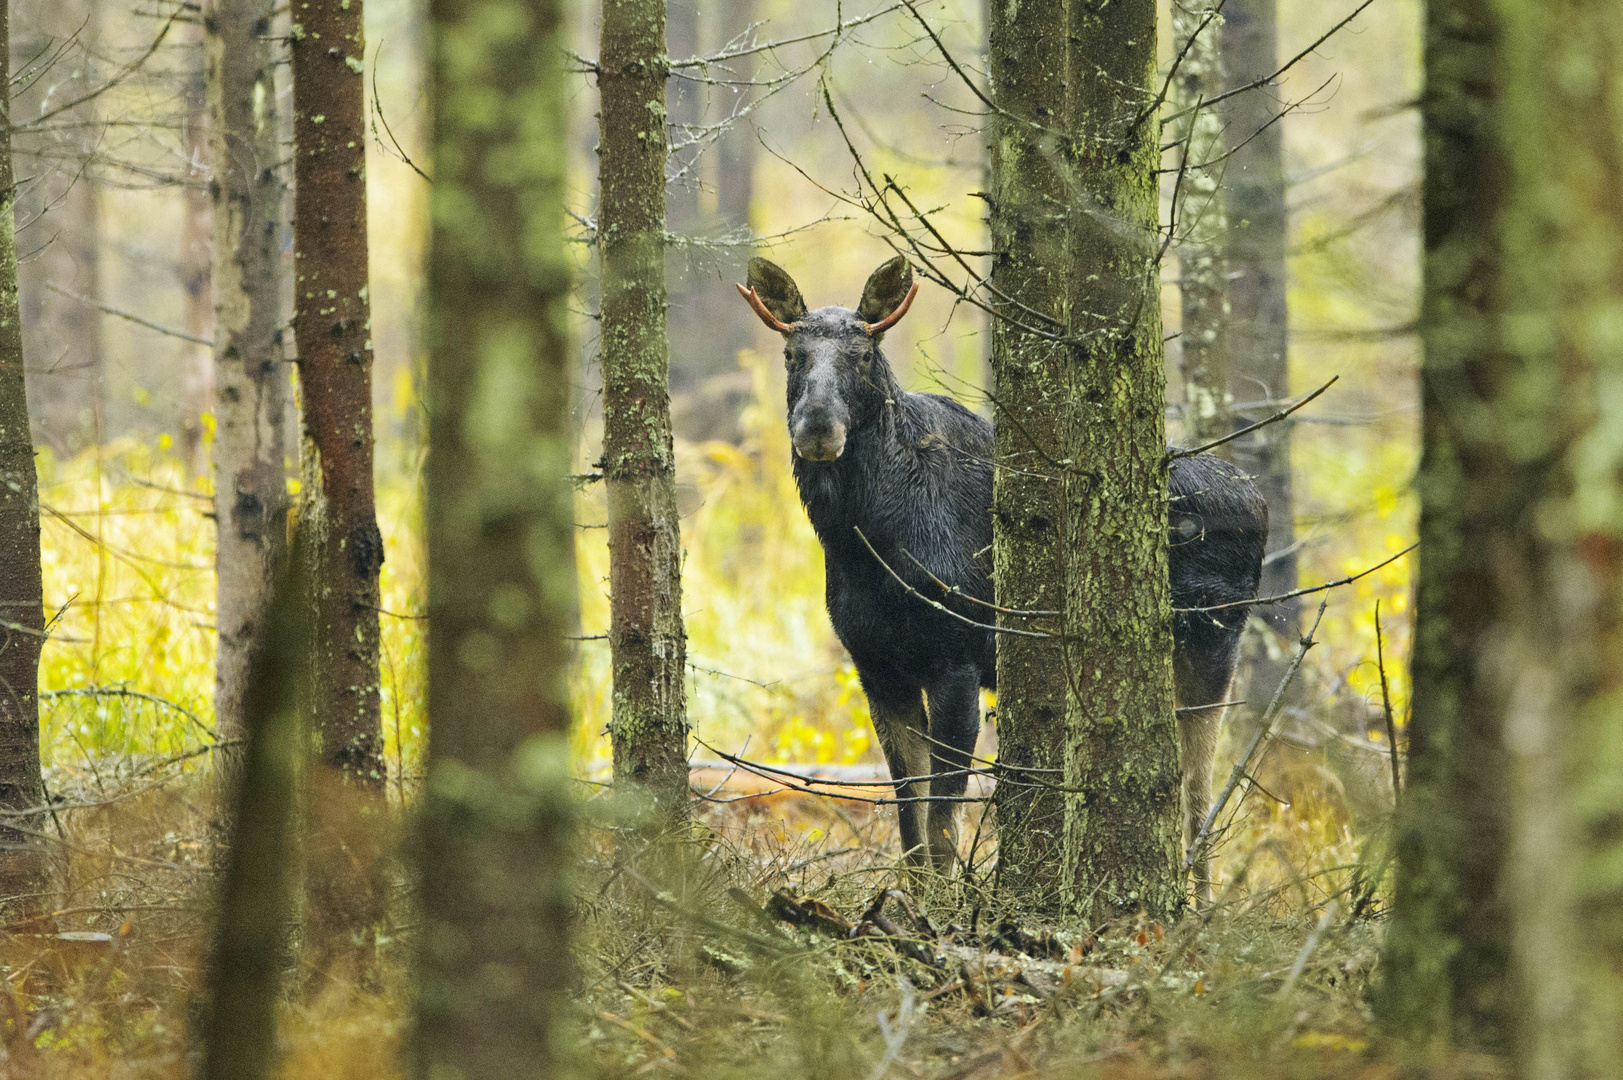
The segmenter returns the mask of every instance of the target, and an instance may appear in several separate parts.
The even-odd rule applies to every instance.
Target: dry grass
[[[1113,926],[1039,991],[1022,977],[1030,962],[986,940],[1006,914],[978,887],[907,887],[959,947],[980,951],[966,988],[964,960],[930,969],[879,940],[836,941],[762,921],[758,906],[780,887],[817,897],[854,920],[884,886],[900,884],[891,816],[870,806],[782,794],[701,806],[676,907],[657,905],[619,863],[604,795],[587,796],[593,853],[581,902],[579,968],[583,1065],[601,1076],[778,1074],[810,1077],[1088,1075],[1116,1077],[1389,1076],[1393,1068],[1370,1030],[1364,999],[1378,943],[1382,889],[1368,887],[1390,799],[1373,660],[1373,599],[1385,600],[1392,685],[1402,717],[1407,569],[1401,562],[1336,597],[1297,712],[1267,754],[1217,851],[1223,881],[1244,877],[1209,924],[1187,941],[1189,927]],[[185,1075],[209,893],[212,529],[195,479],[163,447],[123,443],[67,461],[42,460],[47,605],[58,618],[42,669],[46,777],[60,808],[50,823],[58,929],[111,935],[91,945],[17,934],[4,940],[0,1074],[45,1077]],[[757,394],[740,444],[680,445],[692,722],[705,742],[766,761],[877,763],[862,695],[822,611],[821,555],[794,494],[775,363],[744,355]],[[282,1076],[395,1077],[408,1017],[409,904],[402,899],[372,988],[313,978],[290,952]],[[422,569],[417,488],[402,475],[384,475],[378,500],[385,537],[384,712],[396,802],[409,804],[423,736]],[[1336,576],[1380,560],[1409,530],[1409,501],[1397,477],[1404,451],[1364,440],[1324,482],[1370,486],[1371,508],[1313,546],[1304,574]],[[584,643],[576,678],[578,768],[585,778],[603,771],[608,692],[607,648]],[[579,543],[583,633],[600,631],[606,618],[602,530],[584,528]],[[971,808],[964,843],[984,869],[995,836]],[[1282,980],[1332,903],[1337,910],[1283,1001]],[[1492,1075],[1490,1065],[1453,1060],[1436,1075]],[[578,508],[584,525],[603,520],[591,490]]]

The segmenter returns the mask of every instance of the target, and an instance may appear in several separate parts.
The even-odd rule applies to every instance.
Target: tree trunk
[[[98,100],[88,100],[57,118],[50,129],[14,136],[14,153],[28,162],[19,220],[27,227],[18,244],[25,259],[18,266],[26,350],[35,368],[29,381],[32,416],[42,442],[64,457],[96,445],[101,435],[103,359],[101,349],[102,312],[84,299],[101,300],[99,214],[93,158],[102,141],[97,121]],[[18,124],[40,111],[86,95],[100,85],[95,55],[99,48],[100,0],[71,0],[67,3],[39,3],[19,19],[18,59],[34,63],[69,40],[73,41],[46,78],[36,79],[12,102]]]
[[[288,505],[284,439],[288,378],[280,347],[280,234],[282,185],[275,107],[273,51],[263,25],[272,17],[273,0],[210,0],[205,12],[209,125],[214,234],[214,382],[219,389],[214,446],[218,639],[215,702],[218,736],[238,740],[245,735],[243,707],[250,661],[264,631],[273,575],[285,548]]]
[[[994,419],[994,530],[993,563],[997,605],[1014,610],[1064,611],[1064,487],[1056,463],[1063,455],[1063,415],[1067,400],[1065,347],[1032,330],[1062,331],[1068,325],[1069,201],[1065,172],[1055,165],[1058,140],[1067,122],[1064,100],[1072,56],[1064,35],[1054,31],[1067,23],[1067,0],[990,0],[988,33],[992,96],[998,106],[989,147],[990,229],[995,252],[991,280],[1009,301],[991,322]],[[1066,708],[1062,650],[1056,641],[1006,634],[997,644],[999,762],[1006,767],[1057,770],[1064,762],[1058,738]],[[1000,887],[1027,910],[1057,912],[1060,904],[1063,797],[1044,787],[1005,782],[996,788]],[[998,616],[1002,624],[1023,629],[1059,625],[1017,616]],[[1031,773],[1030,778],[1049,779],[1055,774]]]
[[[298,9],[291,37],[295,136],[295,325],[304,423],[303,484],[300,517],[315,565],[314,713],[320,760],[352,783],[383,788],[378,667],[378,577],[384,554],[374,508],[370,317],[368,289],[362,0],[314,0]]]
[[[1067,794],[1063,858],[1067,909],[1092,922],[1140,910],[1162,923],[1175,919],[1185,905],[1184,875],[1181,868],[1179,741],[1173,704],[1171,615],[1167,546],[1168,473],[1164,429],[1164,382],[1158,270],[1158,123],[1144,114],[1156,91],[1156,0],[1133,0],[1096,13],[1079,4],[1071,12],[1070,36],[1087,46],[1073,66],[1069,92],[1074,138],[1070,148],[1078,190],[1070,249],[1072,324],[1081,341],[1071,346],[1066,376],[1065,472],[1065,673],[1071,687],[1065,714],[1065,777]]]
[[[214,166],[210,133],[216,125],[209,123],[208,44],[212,36],[201,19],[185,29],[189,58],[195,47],[196,67],[188,66],[185,73],[185,114],[182,146],[188,160],[183,170],[185,181],[180,261],[185,301],[184,331],[195,338],[212,338],[215,319],[212,291]],[[208,469],[203,442],[203,414],[214,411],[214,350],[202,345],[191,345],[183,355],[184,366],[180,382],[180,454],[189,470],[201,475]],[[267,98],[267,108],[274,111],[274,102]],[[273,86],[267,78],[267,91]]]
[[[1233,360],[1231,383],[1238,402],[1278,401],[1289,395],[1286,249],[1287,234],[1282,127],[1274,118],[1280,105],[1274,94],[1261,90],[1238,94],[1221,104],[1221,115],[1233,153],[1226,166],[1229,282],[1229,350]],[[1269,538],[1259,595],[1279,595],[1298,588],[1290,452],[1292,419],[1269,425],[1231,444],[1233,461],[1252,476],[1269,509]],[[1231,85],[1242,85],[1272,74],[1278,67],[1276,0],[1231,0],[1223,6],[1223,58]],[[1252,658],[1243,697],[1254,703],[1270,700],[1287,666],[1300,632],[1300,601],[1291,600],[1256,609],[1259,618],[1273,633],[1266,655]],[[1260,405],[1239,412],[1236,423],[1252,423],[1275,410]]]
[[[300,521],[312,585],[313,622],[309,712],[315,765],[310,774],[309,914],[319,977],[357,942],[368,943],[384,915],[383,830],[387,824],[379,691],[379,571],[385,554],[375,516],[365,157],[362,0],[311,0],[297,8],[291,34],[295,179],[294,221],[295,329],[302,400],[303,440]]]
[[[1614,322],[1623,273],[1623,127],[1615,76],[1623,49],[1623,10],[1605,0],[1437,0],[1428,8],[1422,397],[1421,548],[1408,774],[1397,836],[1398,878],[1379,1004],[1387,1022],[1417,1042],[1514,1050],[1518,1076],[1532,1080],[1616,1076],[1623,1071],[1623,936],[1616,915],[1623,900],[1617,778],[1623,774],[1623,709],[1615,688],[1623,660],[1623,517],[1616,486],[1623,469],[1623,420],[1614,400],[1623,369]]]
[[[681,608],[681,552],[674,483],[674,461],[669,406],[664,272],[665,51],[662,0],[605,0],[599,72],[601,107],[599,228],[602,266],[601,336],[604,389],[604,474],[607,490],[611,580],[610,638],[614,700],[610,725],[616,781],[641,784],[658,803],[663,822],[686,820],[688,797],[685,692],[685,638]]]
[[[1172,221],[1179,232],[1178,250],[1182,323],[1179,341],[1182,388],[1182,437],[1190,447],[1215,440],[1233,430],[1228,351],[1228,262],[1224,249],[1229,229],[1223,193],[1220,188],[1221,166],[1205,168],[1224,154],[1223,118],[1217,107],[1203,104],[1224,90],[1221,41],[1222,17],[1211,8],[1191,8],[1175,2],[1171,9],[1175,53],[1182,52],[1173,87],[1178,111],[1193,110],[1172,134],[1183,140]]]
[[[0,131],[0,618],[3,622],[5,648],[0,651],[0,679],[9,690],[0,696],[0,808],[11,811],[43,805],[44,795],[39,748],[38,671],[44,625],[37,479],[24,380],[24,354],[19,309],[15,223],[16,199],[9,129]],[[44,852],[32,835],[0,829],[0,913],[9,925],[19,915],[41,911],[45,872]],[[10,6],[0,7],[0,87],[10,88]]]
[[[205,1080],[257,1080],[272,1074],[275,1061],[276,1012],[289,934],[298,769],[300,754],[299,694],[310,655],[304,645],[308,630],[307,583],[301,578],[302,559],[295,563],[283,558],[271,602],[266,606],[242,696],[241,733],[248,740],[241,768],[234,774],[231,845],[221,888],[209,968],[209,1007],[203,1026],[204,1056],[199,1075]]]
[[[736,122],[720,135],[715,145],[716,235],[723,246],[716,248],[717,276],[708,278],[701,305],[710,348],[715,352],[714,373],[718,380],[702,391],[703,400],[715,402],[719,420],[708,434],[719,436],[736,430],[736,418],[747,393],[742,383],[730,383],[727,378],[736,374],[739,351],[750,346],[758,322],[745,305],[739,303],[732,283],[745,281],[753,231],[749,215],[753,198],[753,173],[759,144],[753,124],[746,118]],[[756,19],[756,0],[719,0],[718,31],[711,52],[716,52],[746,31]],[[752,95],[750,88],[719,88],[720,102],[716,123],[747,108]],[[755,77],[754,56],[747,56],[729,62],[730,78],[744,83]]]
[[[433,237],[430,267],[429,455],[426,469],[429,597],[429,751],[421,814],[421,947],[414,1076],[556,1078],[567,1060],[572,806],[569,772],[569,636],[577,625],[570,426],[569,265],[562,232],[567,156],[565,36],[560,0],[525,0],[523,18],[493,17],[501,8],[490,0],[435,0]],[[512,103],[489,114],[475,107],[490,101]]]

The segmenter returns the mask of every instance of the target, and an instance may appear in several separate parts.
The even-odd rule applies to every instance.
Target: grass
[[[890,815],[871,806],[780,793],[700,806],[675,904],[660,905],[622,871],[608,798],[583,785],[591,844],[579,911],[581,1068],[594,1075],[890,1077],[1388,1077],[1400,1064],[1371,1028],[1365,999],[1378,951],[1383,891],[1377,870],[1390,798],[1373,644],[1373,601],[1383,600],[1390,685],[1400,721],[1406,700],[1408,566],[1403,560],[1335,595],[1296,710],[1261,762],[1217,849],[1224,901],[1207,926],[1158,927],[1126,921],[1042,964],[991,938],[1008,913],[976,883],[946,887],[902,880]],[[118,443],[68,460],[40,457],[46,602],[55,625],[42,662],[42,751],[57,812],[50,823],[58,928],[109,935],[90,944],[14,934],[0,939],[0,1072],[27,1077],[176,1077],[188,1072],[210,883],[208,748],[212,739],[212,529],[207,492],[162,441]],[[747,352],[741,359],[756,388],[741,443],[679,444],[691,721],[706,744],[768,762],[878,763],[861,690],[823,612],[821,554],[794,493],[775,363]],[[283,1018],[281,1076],[395,1077],[408,1021],[411,914],[402,903],[367,990],[338,979],[308,981],[294,948]],[[1380,561],[1413,532],[1405,445],[1357,435],[1297,443],[1314,542],[1304,549],[1304,581],[1334,578]],[[377,501],[388,554],[383,581],[383,708],[393,793],[409,805],[424,743],[423,560],[415,468],[381,474]],[[942,966],[922,965],[892,939],[822,937],[761,915],[775,889],[818,898],[854,922],[884,887],[903,885],[941,931]],[[609,676],[606,644],[584,641],[574,677],[577,770],[584,779],[606,773]],[[607,618],[601,492],[586,490],[578,503],[582,633],[601,633]],[[1494,1076],[1495,1063],[1453,1058],[1430,1065],[1436,1076]],[[980,858],[993,830],[983,822]]]

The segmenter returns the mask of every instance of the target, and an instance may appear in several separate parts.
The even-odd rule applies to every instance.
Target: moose
[[[834,305],[810,311],[790,274],[768,260],[753,258],[740,292],[766,326],[784,336],[793,471],[804,506],[825,553],[827,607],[835,632],[855,663],[899,800],[898,805],[902,846],[912,861],[945,871],[957,857],[956,799],[963,795],[980,725],[979,690],[995,688],[996,633],[990,629],[993,460],[992,425],[944,395],[903,391],[881,349],[882,335],[906,314],[919,289],[907,260],[897,255],[870,275],[855,311]],[[1194,838],[1208,810],[1221,709],[1190,709],[1225,701],[1234,674],[1241,628],[1259,584],[1267,526],[1267,507],[1249,480],[1227,461],[1205,454],[1175,458],[1170,467],[1169,541],[1171,593],[1174,609],[1219,608],[1174,614],[1174,679],[1182,750],[1184,843]],[[947,607],[956,594],[972,597],[981,610]],[[1205,895],[1209,874],[1196,866],[1197,888]]]

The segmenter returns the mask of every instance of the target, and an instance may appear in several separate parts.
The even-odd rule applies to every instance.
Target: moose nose
[[[837,460],[843,452],[846,439],[846,426],[838,421],[826,421],[821,423],[804,422],[797,424],[793,433],[793,443],[796,453],[805,460],[823,462]]]

